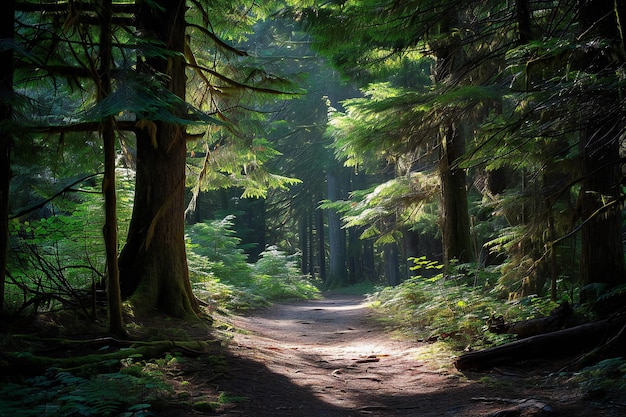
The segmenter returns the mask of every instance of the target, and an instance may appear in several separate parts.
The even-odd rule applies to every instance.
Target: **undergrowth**
[[[19,382],[14,382],[0,385],[0,409],[3,416],[26,417],[97,416],[140,417],[155,415],[150,411],[152,402],[156,400],[161,393],[169,388],[160,378],[143,374],[138,376],[121,372],[101,374],[88,378],[80,377],[68,372],[51,370],[47,374],[25,379]]]
[[[236,311],[243,311],[266,306],[277,301],[318,298],[319,292],[314,281],[300,273],[298,266],[298,259],[296,255],[290,255],[273,246],[267,247],[255,264],[248,263],[243,248],[239,247],[240,240],[233,231],[233,215],[223,219],[194,225],[189,228],[187,249],[188,253],[190,277],[196,295],[214,308]]]
[[[622,358],[610,358],[599,362],[580,371],[573,373],[564,373],[559,376],[565,384],[578,386],[581,391],[589,396],[598,398],[603,397],[610,392],[618,392],[623,394],[626,390],[626,359]]]
[[[501,316],[509,323],[547,315],[558,305],[547,298],[532,296],[514,300],[505,300],[490,283],[498,281],[496,271],[485,270],[466,274],[473,269],[465,265],[456,266],[448,276],[440,272],[432,274],[433,270],[438,271],[440,265],[422,258],[416,260],[416,268],[425,274],[408,279],[396,287],[380,288],[369,295],[369,300],[376,311],[379,319],[406,337],[432,342],[421,347],[417,356],[448,370],[451,366],[450,358],[469,348],[481,349],[503,344],[515,340],[515,335],[504,334],[500,335],[489,332],[487,322],[490,317]],[[549,376],[551,381],[571,388],[588,398],[600,398],[622,402],[626,386],[626,358],[610,358],[576,372],[563,372]]]
[[[450,275],[439,272],[441,265],[423,258],[414,259],[416,264],[414,268],[427,276],[418,275],[408,279],[396,287],[387,287],[380,289],[369,296],[369,300],[378,311],[380,319],[401,332],[416,338],[429,341],[440,340],[447,342],[456,350],[462,350],[467,347],[478,348],[501,344],[511,340],[513,335],[498,335],[488,332],[486,322],[491,316],[502,316],[508,322],[528,319],[548,314],[557,304],[535,296],[512,301],[502,300],[492,288],[489,282],[495,282],[496,272],[487,270],[475,271],[470,274],[459,272],[469,270],[466,265],[457,265]]]

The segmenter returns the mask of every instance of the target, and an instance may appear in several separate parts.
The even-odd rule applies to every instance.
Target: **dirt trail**
[[[513,415],[555,415],[551,410],[559,409],[559,415],[576,416],[590,415],[562,393],[556,393],[557,387],[538,387],[537,382],[519,374],[498,374],[496,383],[475,382],[452,370],[441,371],[418,359],[419,344],[395,340],[370,318],[371,313],[361,297],[335,296],[327,299],[275,306],[254,316],[235,319],[234,324],[246,332],[235,334],[228,350],[228,376],[217,381],[216,389],[244,399],[220,410],[217,415],[254,417],[295,416],[303,417],[394,416],[438,417],[443,416],[487,416],[510,409]],[[521,408],[514,400],[537,400]],[[512,401],[482,401],[480,397]],[[550,407],[541,409],[542,404]]]

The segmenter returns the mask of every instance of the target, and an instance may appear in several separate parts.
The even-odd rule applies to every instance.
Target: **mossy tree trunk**
[[[185,128],[181,125],[152,120],[142,124],[143,128],[137,130],[137,168],[134,206],[126,244],[120,255],[120,278],[123,297],[129,297],[134,307],[144,311],[156,310],[177,317],[194,316],[198,310],[198,304],[192,292],[187,265],[184,234],[186,148]],[[140,60],[140,70],[148,77],[162,77],[162,82],[168,90],[184,100],[185,94],[184,50],[185,34],[185,0],[156,0],[152,2],[139,2],[137,13],[137,30],[150,41],[156,40],[172,53],[168,56],[149,56]],[[183,109],[167,109],[175,114],[183,115]]]
[[[11,172],[11,160],[12,136],[10,127],[12,123],[13,113],[12,106],[14,65],[12,43],[14,36],[15,0],[3,0],[0,6],[0,40],[6,41],[5,46],[0,52],[0,109],[0,314],[3,310],[5,298],[5,283],[7,262],[8,240],[8,227],[9,195]]]

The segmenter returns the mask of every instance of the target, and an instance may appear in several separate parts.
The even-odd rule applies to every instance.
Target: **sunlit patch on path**
[[[235,358],[247,362],[234,372],[236,382],[228,389],[239,389],[251,397],[251,402],[239,406],[240,415],[308,416],[418,416],[423,417],[446,416],[485,416],[502,408],[499,404],[471,400],[477,398],[493,397],[497,391],[492,387],[467,381],[464,376],[450,369],[441,370],[420,359],[419,352],[424,347],[416,342],[395,340],[371,319],[372,312],[362,297],[332,297],[328,299],[279,305],[251,316],[236,319],[235,325],[247,331],[234,334],[230,349]],[[521,392],[515,392],[515,398],[523,398]]]

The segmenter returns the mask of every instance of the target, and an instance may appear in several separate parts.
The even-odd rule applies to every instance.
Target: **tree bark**
[[[316,224],[316,233],[317,237],[318,249],[319,277],[322,282],[326,282],[327,277],[326,270],[326,249],[324,225],[324,210],[317,208],[315,212]]]
[[[440,148],[439,173],[441,181],[442,231],[442,241],[444,252],[444,264],[447,268],[451,260],[457,260],[460,264],[472,261],[474,257],[470,232],[470,222],[467,197],[467,184],[466,171],[458,167],[459,159],[465,154],[465,134],[462,130],[458,120],[443,120],[440,132]],[[436,81],[443,84],[456,75],[463,63],[464,56],[459,37],[452,33],[458,19],[456,10],[450,9],[443,14],[440,31],[448,36],[444,44],[433,46],[436,58],[435,77]]]
[[[0,40],[4,40],[8,44],[0,53],[0,93],[0,313],[4,312],[5,294],[5,285],[8,250],[8,241],[9,235],[8,226],[10,181],[11,177],[11,151],[13,139],[10,126],[13,118],[13,109],[12,105],[13,93],[14,54],[13,52],[15,5],[15,0],[4,0],[0,8]]]
[[[114,117],[110,116],[103,120],[101,130],[104,152],[104,176],[102,186],[105,203],[105,222],[103,230],[106,252],[108,279],[107,293],[109,312],[109,331],[112,336],[122,338],[126,336],[122,316],[122,304],[120,292],[118,260],[118,235],[116,185],[116,174],[115,123]],[[103,100],[112,93],[111,77],[112,63],[112,0],[103,0],[99,15],[101,22],[99,59],[100,63],[99,73],[96,78],[98,85],[97,100]]]
[[[197,301],[192,292],[187,265],[184,234],[186,147],[184,126],[152,120],[137,132],[137,168],[134,206],[126,244],[119,257],[122,294],[129,299],[137,309],[149,312],[155,309],[176,317],[194,316],[198,311]],[[160,41],[172,54],[168,57],[145,57],[140,64],[140,70],[150,76],[164,76],[163,81],[168,90],[184,100],[185,94],[184,52],[185,36],[185,0],[158,0],[153,2],[140,2],[137,13],[137,30],[152,41]],[[167,109],[182,116],[182,109]]]
[[[442,237],[444,252],[444,263],[447,267],[450,261],[456,260],[460,263],[470,262],[474,259],[470,231],[470,223],[467,196],[467,182],[465,170],[455,166],[459,158],[465,153],[465,141],[463,135],[455,125],[455,123],[450,123],[442,134],[440,162],[439,166],[441,182],[442,208]]]
[[[623,250],[621,222],[621,184],[622,176],[620,160],[620,138],[624,128],[624,113],[619,105],[621,93],[617,90],[612,91],[602,91],[603,96],[598,98],[598,108],[603,109],[603,113],[594,115],[592,120],[587,120],[580,135],[580,143],[582,159],[583,180],[581,189],[582,221],[581,284],[604,283],[612,286],[626,281],[626,269]],[[614,77],[616,72],[626,61],[620,22],[626,17],[626,6],[621,2],[609,2],[601,0],[581,0],[579,5],[582,36],[600,37],[610,44],[611,52],[589,47],[585,61],[586,69],[599,77]]]
[[[597,347],[613,334],[617,333],[626,323],[626,316],[622,316],[616,319],[599,321],[550,333],[535,336],[520,340],[501,346],[465,354],[459,357],[455,362],[455,367],[460,370],[477,369],[485,369],[501,365],[515,363],[520,361],[571,355],[581,353]]]
[[[329,258],[329,274],[327,283],[327,287],[330,289],[346,286],[348,282],[348,277],[346,269],[346,255],[345,232],[341,224],[341,219],[339,213],[331,209],[328,213]],[[339,174],[340,168],[336,164],[332,163],[327,169],[328,200],[333,201],[338,201],[341,197],[341,192]]]

